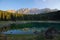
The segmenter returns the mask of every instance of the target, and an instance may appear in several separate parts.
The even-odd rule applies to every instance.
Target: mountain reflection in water
[[[6,32],[2,32],[5,34],[33,34],[33,32],[32,31],[28,31],[18,30],[10,30]]]
[[[35,31],[41,32],[39,31],[46,29],[42,27],[43,28],[26,28],[14,30],[9,30],[5,32],[3,32],[1,33],[8,34],[34,34]],[[28,30],[27,31],[27,29],[28,29]]]
[[[17,29],[13,30],[9,30],[6,32],[2,32],[5,34],[33,34],[34,31],[39,31],[40,32],[42,30],[46,30],[46,28],[53,26],[58,29],[60,29],[60,23],[46,23],[48,22],[44,23],[40,23],[36,22],[35,24],[35,22],[33,23],[22,24],[24,25],[21,24],[22,25],[19,24],[14,26],[13,24],[14,28],[16,26],[21,27],[22,26],[23,28],[23,25],[25,26],[24,27],[27,25],[27,28],[19,29],[15,30]],[[28,28],[29,26],[30,28]],[[31,28],[31,27],[32,27],[33,28]],[[26,31],[26,29],[27,29],[27,30]]]

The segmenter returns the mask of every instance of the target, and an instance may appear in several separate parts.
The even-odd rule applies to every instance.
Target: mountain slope
[[[20,21],[23,20],[31,20],[35,21],[33,20],[38,21],[39,19],[39,21],[43,20],[41,21],[49,20],[47,21],[51,20],[60,21],[60,9],[59,11],[47,12],[34,14],[27,14],[29,15],[25,14],[16,13],[12,13],[4,11],[0,11],[0,20],[5,20],[3,21],[8,20],[14,20],[12,21],[16,20],[14,21],[18,20]]]
[[[20,13],[27,14],[34,14],[45,13],[56,11],[59,11],[56,9],[52,9],[46,8],[42,9],[34,8],[30,9],[26,8],[24,8],[17,10],[16,13]]]

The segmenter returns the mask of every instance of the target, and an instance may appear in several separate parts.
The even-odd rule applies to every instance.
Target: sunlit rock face
[[[35,14],[46,13],[51,12],[58,11],[58,9],[54,9],[46,8],[42,9],[34,8],[28,9],[30,8],[23,8],[19,9],[15,12],[17,13],[28,14]]]
[[[21,9],[20,9],[16,11],[17,13],[28,14],[33,14],[40,13],[40,10],[36,8],[28,9],[30,8],[23,8]]]
[[[53,9],[47,8],[41,9],[37,8],[33,8],[29,9],[30,8],[20,8],[22,9],[12,10],[7,10],[7,12],[14,13],[25,14],[35,14],[46,13],[56,11],[58,11],[58,9]]]
[[[14,10],[7,10],[7,12],[13,13],[17,12]]]
[[[30,10],[27,8],[22,8],[18,10],[17,9],[16,13],[24,14],[28,14]]]

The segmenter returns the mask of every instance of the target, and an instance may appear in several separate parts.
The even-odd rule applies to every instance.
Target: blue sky
[[[0,10],[8,10],[12,9],[13,10],[17,10],[21,8],[41,8],[39,9],[47,8],[56,9],[54,8],[59,9],[60,9],[60,0],[0,0]]]

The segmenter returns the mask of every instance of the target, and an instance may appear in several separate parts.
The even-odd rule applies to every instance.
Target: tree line
[[[60,20],[60,11],[53,12],[47,13],[43,13],[37,14],[39,13],[35,14],[29,14],[17,13],[10,13],[5,11],[1,11],[0,9],[0,21],[17,21],[17,20],[21,21],[24,20],[22,21],[29,20]]]

